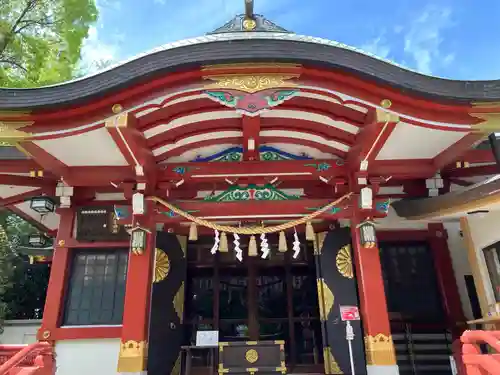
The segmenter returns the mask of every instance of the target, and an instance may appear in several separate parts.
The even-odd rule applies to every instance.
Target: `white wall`
[[[37,332],[41,325],[41,320],[8,320],[4,322],[4,332],[0,336],[0,344],[16,345],[25,344],[30,344],[36,342],[36,336]]]
[[[120,339],[116,339],[94,339],[58,341],[55,346],[56,358],[56,367],[57,365],[56,375],[117,375],[117,365],[120,346]]]
[[[448,235],[448,245],[450,252],[454,272],[465,318],[468,320],[473,320],[474,318],[465,281],[465,275],[471,275],[472,273],[468,258],[467,250],[465,242],[461,234],[460,222],[446,222],[444,225]]]
[[[486,247],[500,241],[500,211],[492,211],[488,213],[471,215],[467,216],[472,239],[476,253],[478,263],[485,288],[485,294],[488,305],[495,305],[495,298],[491,281],[489,277],[485,260],[482,250]]]

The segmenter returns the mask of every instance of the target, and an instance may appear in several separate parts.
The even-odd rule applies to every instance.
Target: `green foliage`
[[[46,85],[64,81],[72,78],[79,62],[83,40],[87,37],[90,25],[96,21],[98,13],[94,0],[0,0],[0,87],[33,87]]]
[[[16,248],[20,243],[22,238],[37,231],[30,223],[6,210],[0,210],[0,329],[3,320],[11,314],[13,304],[9,302],[8,294],[12,294],[12,290],[19,287],[19,280],[25,279],[26,266],[23,265],[23,259],[18,256],[16,252]]]

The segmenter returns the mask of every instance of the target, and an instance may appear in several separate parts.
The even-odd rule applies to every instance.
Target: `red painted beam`
[[[483,134],[471,133],[466,135],[461,139],[451,146],[436,156],[433,160],[433,164],[438,171],[442,169],[451,163],[455,162],[457,159],[461,159],[470,149],[476,142],[484,138]]]
[[[20,160],[0,160],[0,173],[28,173],[40,169],[40,165],[31,159],[22,159]]]
[[[259,156],[260,136],[261,124],[262,120],[260,116],[256,116],[252,117],[244,115],[241,120],[242,127],[243,131],[243,150],[244,148],[243,156],[244,160],[249,161],[255,160],[259,160],[260,154]]]
[[[494,155],[491,149],[470,149],[461,156],[457,161],[463,162],[467,162],[471,164],[476,163],[495,163]]]
[[[442,174],[443,177],[452,178],[462,178],[480,176],[485,176],[497,174],[500,172],[500,167],[495,164],[490,165],[482,166],[476,166],[465,168],[455,168],[443,171]]]
[[[30,141],[26,141],[24,142],[20,142],[20,144],[32,157],[35,162],[44,170],[51,172],[56,175],[64,177],[69,171],[69,167],[61,161],[53,156],[42,148]]]
[[[370,165],[376,158],[396,126],[396,122],[387,121],[388,119],[384,118],[384,114],[380,112],[370,111],[366,119],[367,123],[356,137],[356,140],[353,147],[349,150],[346,162],[352,170],[359,171],[361,162],[365,159],[368,163],[368,171],[370,171]]]
[[[425,179],[434,176],[437,171],[429,159],[402,159],[400,160],[376,160],[369,166],[369,176],[376,176],[391,177],[395,179],[419,179],[423,178]]]
[[[267,218],[282,218],[286,220],[296,217],[307,215],[332,202],[332,199],[296,199],[298,200],[276,201],[260,201],[224,202],[209,202],[200,200],[182,201],[169,201],[175,206],[197,217],[204,217],[210,220],[225,219],[263,220]],[[335,206],[342,209],[338,212],[330,210],[319,216],[331,220],[351,217],[353,213],[353,209],[357,209],[357,198],[353,196]],[[167,208],[157,203],[155,219],[158,223],[174,223],[187,220],[182,217],[173,213]],[[364,214],[370,217],[385,217],[386,213],[379,211],[373,210]],[[131,217],[121,219],[121,223],[130,223]]]
[[[35,177],[22,176],[14,175],[0,174],[0,184],[7,185],[21,186],[42,187],[56,187],[56,181],[52,179],[47,178]]]
[[[178,181],[183,178],[186,181],[195,179],[196,181],[205,182],[242,177],[266,177],[273,178],[287,175],[306,179],[311,177],[319,179],[319,176],[325,176],[329,177],[338,176],[347,176],[347,168],[334,160],[294,160],[292,161],[268,161],[264,162],[256,161],[248,161],[236,163],[219,163],[203,162],[181,163],[177,164],[169,163],[162,164],[158,173],[158,181]]]

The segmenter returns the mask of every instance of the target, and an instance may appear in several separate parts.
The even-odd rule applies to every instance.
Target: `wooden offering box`
[[[218,370],[219,374],[237,374],[248,373],[252,375],[258,372],[259,374],[273,374],[277,373],[286,374],[284,341],[277,340],[275,341],[229,342],[219,342],[219,363]]]

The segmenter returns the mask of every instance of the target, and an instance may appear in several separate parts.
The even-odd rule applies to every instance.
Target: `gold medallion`
[[[255,20],[247,18],[243,22],[243,28],[248,31],[254,30],[256,27],[257,26]]]
[[[245,354],[245,359],[250,363],[254,363],[258,360],[259,356],[257,351],[254,349],[249,349]]]

